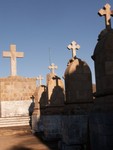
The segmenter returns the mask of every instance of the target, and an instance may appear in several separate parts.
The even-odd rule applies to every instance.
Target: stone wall
[[[12,75],[11,77],[5,78],[0,78],[0,101],[17,100],[29,100],[32,95],[34,94],[36,87],[36,79],[34,78],[27,78],[16,76],[13,77]]]
[[[21,100],[17,100],[19,101],[1,101],[1,117],[7,117],[22,116],[28,116],[29,114],[29,109],[32,102],[32,100],[23,100],[25,101]]]
[[[33,108],[30,107],[33,107],[33,99],[32,94],[33,96],[36,89],[36,78],[27,78],[16,76],[12,76],[10,77],[4,78],[0,78],[0,117],[4,117],[21,116],[28,116],[30,112]]]

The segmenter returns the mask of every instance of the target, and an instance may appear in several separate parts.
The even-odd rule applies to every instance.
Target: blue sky
[[[77,57],[87,62],[91,69],[93,82],[95,81],[94,64],[91,58],[92,55],[97,42],[98,35],[105,27],[105,22],[104,17],[97,16],[98,11],[108,2],[111,6],[112,11],[113,9],[113,0],[0,0],[0,77],[6,77],[10,75],[10,58],[2,58],[2,52],[7,50],[9,51],[10,44],[16,44],[17,51],[25,53],[25,58],[17,58],[17,75],[25,77],[36,77],[41,74],[45,78],[42,84],[46,84],[46,74],[50,72],[48,66],[52,63],[57,64],[58,68],[55,72],[59,77],[63,77],[67,64],[68,60],[71,58],[72,54],[66,47],[74,40],[82,47],[77,51]],[[111,22],[113,22],[113,18],[111,18]]]

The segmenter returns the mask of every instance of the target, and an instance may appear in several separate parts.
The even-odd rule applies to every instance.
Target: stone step
[[[0,127],[0,136],[5,135],[16,135],[19,134],[17,135],[27,134],[31,134],[31,130],[30,126],[15,126],[13,127]]]
[[[29,116],[21,117],[23,116],[20,116],[16,117],[10,117],[4,118],[0,118],[0,127],[7,127],[20,126],[29,126],[30,120]]]

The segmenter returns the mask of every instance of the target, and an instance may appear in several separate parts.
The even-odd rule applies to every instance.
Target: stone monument
[[[55,66],[52,62],[51,66],[47,67],[51,70],[51,73],[47,74],[47,82],[48,96],[48,102],[51,106],[55,105],[56,106],[62,106],[64,103],[64,86],[62,80],[56,75],[54,70],[58,68],[59,67]]]
[[[99,149],[105,150],[109,150],[113,149],[113,103],[113,30],[111,27],[111,17],[113,14],[113,9],[112,11],[110,10],[111,6],[108,4],[106,4],[103,9],[102,8],[99,12],[100,15],[104,15],[105,17],[105,21],[106,27],[100,34],[98,38],[98,41],[94,51],[94,53],[92,57],[94,61],[95,67],[96,82],[96,86],[95,101],[94,106],[92,112],[90,116],[90,120],[89,124],[90,130],[90,134],[91,140],[90,138],[91,148],[93,150],[101,150]]]
[[[11,60],[11,76],[16,76],[17,74],[16,62],[16,58],[20,58],[24,57],[24,53],[22,52],[16,52],[16,45],[10,45],[10,52],[6,51],[3,51],[3,57],[9,57]]]
[[[30,78],[22,77],[17,75],[16,61],[16,57],[23,57],[24,55],[24,53],[22,52],[16,52],[16,45],[10,45],[10,52],[4,51],[3,53],[3,57],[11,57],[11,75],[8,77],[4,78],[0,78],[0,97],[1,109],[0,111],[1,117],[9,118],[10,117],[17,117],[20,119],[19,117],[23,117],[28,116],[29,118],[29,109],[31,105],[33,99],[31,98],[34,93],[34,92],[36,89],[36,78]]]
[[[47,97],[46,86],[42,85],[42,82],[41,82],[43,78],[40,74],[37,78],[37,79],[39,82],[39,83],[34,94],[35,104],[34,110],[32,116],[32,132],[34,133],[39,132],[43,132],[43,118],[44,110],[47,104]]]
[[[89,146],[87,145],[88,141],[88,119],[89,113],[91,109],[91,105],[93,97],[92,92],[92,85],[91,72],[89,67],[85,62],[80,59],[76,57],[76,49],[79,49],[80,47],[74,40],[68,47],[69,51],[71,48],[72,52],[72,58],[68,63],[64,76],[65,81],[66,99],[63,116],[62,117],[62,142],[58,145],[60,145],[62,150],[76,150],[74,149],[81,150],[84,146],[84,149]]]
[[[63,109],[64,103],[64,86],[62,80],[55,74],[54,69],[55,69],[59,68],[53,64],[52,63],[50,67],[49,65],[49,69],[51,69],[51,71],[48,75],[47,73],[47,91],[48,101],[48,105],[47,105],[45,110],[44,127],[44,138],[47,140],[52,140],[50,139],[54,140],[57,139],[61,137],[61,114]]]

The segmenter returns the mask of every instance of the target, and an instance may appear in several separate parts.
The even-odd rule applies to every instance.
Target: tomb
[[[71,150],[75,149],[80,150],[84,147],[88,147],[88,118],[91,108],[93,96],[92,93],[92,85],[91,72],[89,67],[85,62],[80,59],[76,57],[76,49],[79,49],[80,47],[74,40],[68,47],[69,51],[71,48],[72,52],[72,59],[69,60],[64,76],[65,82],[66,98],[63,115],[62,118],[62,140],[60,143],[59,141],[60,149],[65,150]]]
[[[45,109],[44,122],[44,139],[48,140],[52,140],[59,139],[61,136],[61,120],[62,116],[61,115],[63,110],[64,102],[64,86],[62,80],[55,74],[54,69],[57,69],[57,65],[56,67],[53,63],[50,67],[49,65],[49,69],[51,69],[51,71],[48,75],[47,73],[47,94],[48,104]]]
[[[39,82],[39,83],[35,91],[34,95],[35,105],[34,110],[32,116],[32,132],[35,133],[39,132],[43,132],[43,116],[45,108],[48,103],[47,98],[46,86],[42,85],[41,80],[42,82],[43,77],[41,75],[37,77],[37,79]]]
[[[96,82],[97,93],[95,94],[98,96],[103,96],[107,94],[113,94],[113,68],[112,70],[113,62],[113,54],[112,56],[113,50],[113,29],[112,31],[110,21],[108,16],[110,15],[112,11],[108,10],[110,9],[110,5],[108,4],[105,5],[105,10],[103,10],[104,11],[107,13],[105,18],[109,21],[106,22],[106,29],[103,30],[100,34],[98,38],[98,42],[95,48],[94,53],[92,57],[94,61],[95,65]],[[102,11],[102,10],[100,12],[99,10],[100,15],[103,15]]]
[[[103,16],[104,14],[105,18],[105,23],[106,27],[99,35],[97,44],[94,50],[94,53],[92,57],[94,61],[95,68],[96,82],[96,87],[95,100],[94,105],[92,111],[90,115],[89,124],[91,150],[101,150],[99,149],[105,150],[109,150],[113,149],[113,118],[112,120],[113,116],[113,30],[111,27],[111,17],[113,14],[113,9],[112,11],[110,10],[111,6],[108,4],[106,4],[103,9],[102,8],[99,12],[99,15]]]

